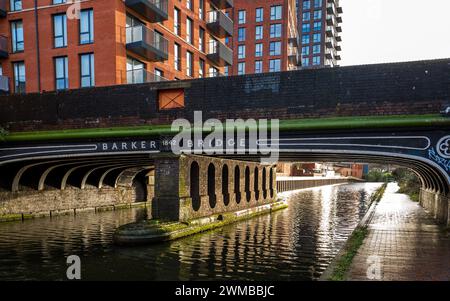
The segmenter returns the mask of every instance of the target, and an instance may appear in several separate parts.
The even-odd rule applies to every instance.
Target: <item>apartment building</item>
[[[299,30],[301,37],[301,46],[302,68],[319,67],[327,66],[328,67],[336,67],[341,59],[340,52],[342,47],[338,44],[342,41],[340,34],[342,31],[341,23],[343,10],[339,3],[339,0],[297,0],[297,4],[299,25]]]
[[[232,39],[228,43],[233,49],[233,66],[229,73],[235,75],[293,70],[297,69],[301,62],[300,55],[298,49],[299,37],[297,27],[297,20],[295,0],[255,0],[251,1],[243,0],[235,0],[233,9],[228,11],[234,22],[234,33]]]
[[[198,78],[218,75],[223,73],[224,67],[232,65],[232,50],[225,45],[225,39],[232,36],[233,21],[225,15],[225,11],[233,6],[233,0],[0,0],[0,55],[1,89],[16,93],[40,92],[99,86],[148,82],[153,81]]]

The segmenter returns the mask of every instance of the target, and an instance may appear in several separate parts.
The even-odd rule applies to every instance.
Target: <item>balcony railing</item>
[[[126,48],[130,51],[145,58],[150,61],[164,61],[168,59],[168,41],[160,34],[142,25],[131,27],[126,27]]]
[[[210,1],[216,8],[221,9],[228,9],[233,7],[233,0],[210,0]]]
[[[222,66],[220,67],[232,65],[233,61],[233,53],[231,49],[219,41],[213,40],[209,42],[209,50],[207,56],[210,61],[217,66]]]
[[[9,78],[5,76],[1,75],[0,76],[0,93],[9,93]]]
[[[4,36],[0,36],[0,59],[3,58],[8,58],[9,55],[8,51],[8,47],[9,43],[8,42],[8,38]]]
[[[0,17],[6,17],[7,15],[7,0],[0,0]]]
[[[168,0],[125,0],[126,6],[132,9],[137,12],[151,22],[160,22],[168,20]]]
[[[154,82],[167,81],[167,79],[161,76],[155,74],[144,69],[137,69],[133,70],[129,70],[126,72],[127,80],[127,84],[136,84]]]
[[[214,10],[216,11],[212,11],[208,12],[207,26],[214,35],[220,38],[231,37],[233,34],[233,21],[221,11],[219,10]]]

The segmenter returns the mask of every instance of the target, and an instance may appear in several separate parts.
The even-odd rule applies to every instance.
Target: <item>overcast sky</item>
[[[404,61],[440,58],[450,58],[450,0],[340,0],[343,9],[342,38],[341,65],[352,65]]]

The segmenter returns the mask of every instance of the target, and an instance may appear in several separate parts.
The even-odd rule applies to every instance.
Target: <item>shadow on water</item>
[[[170,242],[149,246],[129,248],[116,247],[112,243],[112,234],[117,227],[123,224],[144,219],[147,215],[146,209],[133,209],[99,213],[87,213],[74,216],[62,216],[49,219],[38,219],[21,222],[0,224],[0,280],[36,279],[45,280],[64,280],[66,276],[66,256],[77,255],[81,257],[82,279],[87,280],[199,280],[218,279],[241,280],[314,280],[318,278],[345,242],[366,211],[368,198],[380,185],[369,183],[359,183],[339,186],[330,186],[286,194],[289,200],[288,209],[205,233]]]

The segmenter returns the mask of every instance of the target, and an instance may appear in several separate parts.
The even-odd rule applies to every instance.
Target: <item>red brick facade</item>
[[[208,41],[213,38],[223,42],[223,38],[214,37],[207,27],[208,12],[212,10],[218,10],[210,0],[203,0],[203,18],[200,18],[200,0],[191,0],[192,9],[187,8],[187,0],[167,0],[167,12],[168,18],[160,23],[148,21],[138,10],[128,7],[123,0],[85,0],[80,2],[81,10],[92,9],[94,24],[93,28],[94,36],[93,44],[80,45],[80,19],[69,19],[70,10],[73,6],[72,0],[68,0],[62,4],[53,4],[54,0],[37,0],[38,6],[34,8],[34,0],[22,0],[22,9],[17,11],[11,11],[8,0],[6,6],[7,15],[0,19],[0,35],[6,37],[7,41],[6,46],[7,58],[1,58],[0,62],[3,76],[9,78],[9,84],[11,92],[15,92],[13,62],[24,62],[26,78],[25,92],[52,91],[56,89],[54,57],[68,56],[68,89],[80,88],[80,54],[93,53],[95,64],[95,86],[106,86],[127,83],[127,57],[135,58],[144,63],[146,71],[154,73],[156,68],[161,71],[163,77],[170,80],[177,79],[196,78],[200,77],[200,58],[205,62],[203,76],[208,76],[210,67],[215,67],[220,72],[224,69],[207,58]],[[149,29],[158,31],[168,42],[168,59],[161,61],[151,61],[126,49],[126,19],[127,15],[135,17]],[[54,48],[54,28],[52,16],[56,14],[65,14],[67,11],[67,47]],[[22,20],[23,26],[24,51],[12,52],[12,34],[11,23],[15,20]],[[193,20],[193,33],[192,44],[186,41],[186,18]],[[179,70],[175,70],[174,55],[174,43],[180,44],[180,54],[181,64]],[[180,10],[180,36],[174,33],[174,7]],[[186,51],[193,53],[192,76],[188,76],[186,70]],[[205,30],[204,49],[199,49],[199,33],[201,27]],[[38,22],[38,30],[35,29]]]
[[[232,75],[242,74],[239,69],[239,63],[245,63],[245,74],[260,73],[255,68],[256,62],[262,62],[262,68],[260,72],[278,71],[270,68],[270,60],[280,60],[280,71],[294,70],[297,69],[297,63],[293,61],[296,59],[298,38],[295,0],[256,0],[252,1],[244,0],[235,0],[233,9],[231,13],[233,17],[234,25],[233,44],[233,62]],[[281,42],[281,52],[274,55],[270,55],[270,44],[273,42]],[[271,25],[281,24],[281,35],[276,35],[271,37]],[[274,17],[272,7],[281,6],[281,14]],[[245,46],[245,58],[240,58],[238,50],[239,46]],[[258,26],[262,26],[263,30],[262,38],[258,38],[256,32]],[[262,44],[262,55],[257,55],[256,50],[257,44]],[[245,12],[245,22],[239,22],[239,12]],[[239,30],[245,30],[245,39],[240,39]],[[262,9],[262,18],[257,20],[257,10]]]

